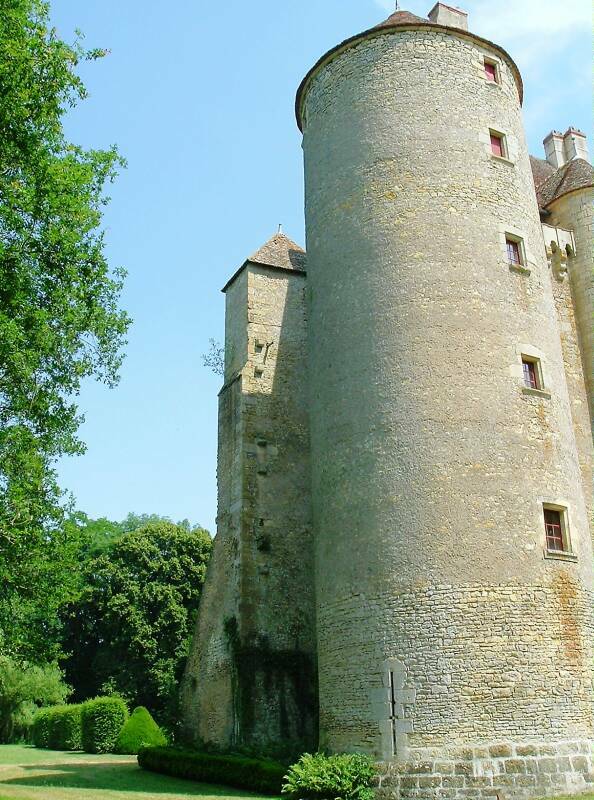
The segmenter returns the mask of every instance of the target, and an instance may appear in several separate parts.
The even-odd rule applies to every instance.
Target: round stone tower
[[[336,751],[362,750],[385,762],[384,791],[445,796],[477,795],[537,796],[575,791],[590,785],[592,734],[592,551],[554,303],[521,115],[522,85],[518,69],[505,50],[466,31],[466,14],[439,3],[425,20],[404,12],[332,49],[309,72],[299,90],[296,106],[304,147],[310,329],[311,433],[316,573],[321,745]]]

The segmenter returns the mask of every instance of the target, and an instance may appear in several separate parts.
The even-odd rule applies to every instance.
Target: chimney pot
[[[563,137],[563,144],[566,162],[570,161],[576,158],[581,158],[589,161],[589,156],[587,138],[583,132],[576,128],[570,127]]]
[[[468,13],[458,8],[449,6],[441,2],[437,2],[428,15],[429,20],[435,24],[464,30],[468,30]]]
[[[556,169],[564,165],[567,161],[565,153],[564,142],[564,137],[560,132],[554,130],[543,140],[546,160]]]

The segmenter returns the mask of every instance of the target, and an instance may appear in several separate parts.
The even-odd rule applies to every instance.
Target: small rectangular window
[[[508,261],[511,265],[521,266],[523,263],[520,241],[507,236],[506,239],[506,246]]]
[[[506,157],[505,153],[505,149],[504,138],[502,135],[492,132],[490,134],[491,151],[493,155],[504,158]]]
[[[534,389],[541,389],[538,366],[537,361],[523,357],[522,358],[523,374],[525,386]]]
[[[554,553],[571,553],[570,541],[567,520],[567,510],[559,507],[552,507],[544,506],[544,519],[547,551]]]
[[[495,83],[499,83],[498,76],[498,71],[496,63],[485,60],[484,65],[485,75],[488,81]]]

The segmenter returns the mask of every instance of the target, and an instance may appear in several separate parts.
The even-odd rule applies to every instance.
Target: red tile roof
[[[549,177],[555,172],[555,168],[546,160],[532,156],[530,156],[530,163],[533,175],[535,187],[537,188]]]
[[[588,161],[578,158],[571,161],[551,173],[545,180],[538,184],[535,182],[539,207],[544,208],[564,195],[576,190],[590,187],[594,185],[594,169]]]

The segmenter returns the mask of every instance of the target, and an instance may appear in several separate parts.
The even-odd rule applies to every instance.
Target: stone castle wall
[[[583,310],[583,305],[588,299],[588,292],[591,288],[586,281],[588,259],[590,263],[590,280],[593,269],[592,254],[587,250],[592,241],[579,234],[580,248],[576,247],[576,230],[580,231],[582,220],[578,214],[574,219],[567,213],[563,218],[571,232],[544,224],[543,231],[547,248],[553,293],[558,317],[562,351],[569,394],[572,420],[580,464],[588,519],[592,520],[594,511],[593,492],[593,468],[592,433],[588,387],[586,381],[586,354],[582,345],[586,336],[579,330],[577,309]],[[562,247],[552,248],[553,240],[573,240],[570,251]],[[590,290],[590,301],[594,300]]]
[[[184,738],[195,743],[207,742],[222,747],[232,745],[238,738],[238,729],[234,706],[235,670],[229,639],[229,620],[235,619],[239,613],[241,580],[241,551],[244,439],[243,407],[244,399],[242,372],[247,360],[247,309],[248,273],[244,270],[228,289],[226,296],[225,335],[225,365],[224,384],[219,396],[217,480],[218,484],[217,532],[202,594],[196,628],[181,687],[180,702]]]
[[[336,54],[315,73],[306,90],[303,105],[310,330],[311,431],[318,638],[321,744],[335,750],[362,749],[391,764],[385,790],[394,792],[405,776],[412,794],[434,796],[451,774],[464,780],[451,797],[504,793],[534,796],[552,791],[549,779],[531,780],[526,762],[513,773],[513,757],[523,752],[533,769],[571,790],[589,785],[590,761],[583,765],[584,743],[592,739],[591,612],[592,546],[557,317],[512,67],[495,51],[464,35],[423,27],[374,34]],[[542,503],[567,507],[574,557],[558,558],[546,552]],[[541,360],[544,391],[525,391],[522,378],[522,354]],[[526,261],[520,269],[509,269],[505,246],[506,233],[522,240]],[[506,134],[507,159],[491,156],[490,131]],[[485,81],[483,56],[498,61],[501,86]],[[432,769],[418,769],[419,759],[433,753]],[[484,753],[486,775],[474,763],[475,751]],[[442,755],[449,766],[440,772],[435,763]],[[500,745],[506,750],[499,760],[491,752]],[[554,763],[535,766],[541,755]]]
[[[574,230],[576,245],[576,257],[569,260],[569,273],[582,354],[583,368],[586,378],[591,413],[594,415],[594,264],[592,244],[593,240],[593,189],[577,190],[561,197],[550,205],[551,217],[547,219],[547,223]]]
[[[184,683],[186,728],[198,733],[198,739],[223,746],[240,745],[271,752],[310,749],[317,741],[317,709],[309,472],[309,449],[307,419],[307,364],[306,353],[305,274],[249,264],[227,288],[226,323],[226,374],[220,402],[218,479],[219,485],[218,531],[199,614],[198,628]]]

